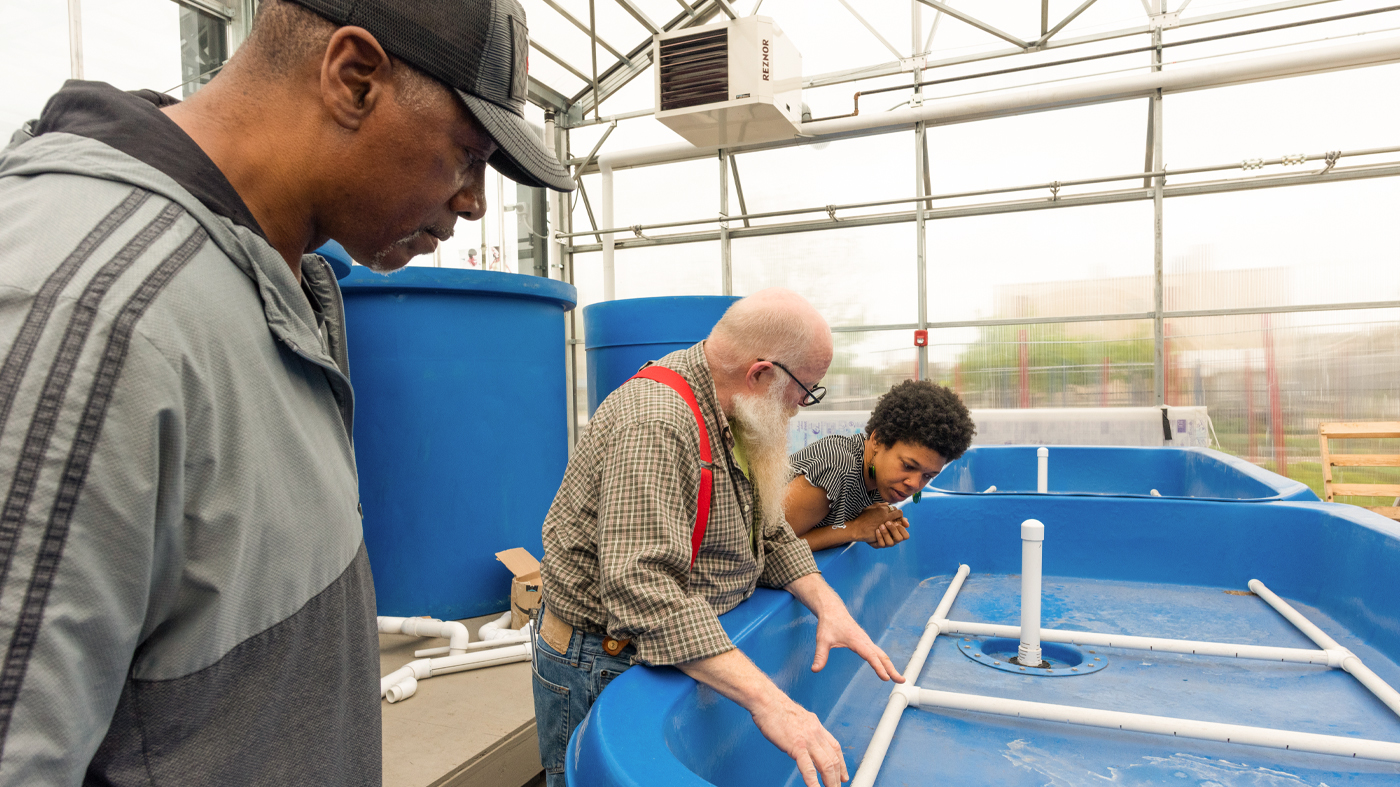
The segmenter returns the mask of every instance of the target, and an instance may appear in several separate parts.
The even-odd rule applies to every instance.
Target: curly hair
[[[949,462],[959,458],[968,448],[976,431],[974,423],[967,408],[952,390],[931,382],[906,380],[892,388],[879,399],[864,430],[869,435],[875,435],[880,444],[887,446],[905,442],[932,449]]]

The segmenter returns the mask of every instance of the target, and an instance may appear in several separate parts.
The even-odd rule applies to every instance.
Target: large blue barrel
[[[735,296],[686,296],[627,299],[597,303],[583,308],[588,385],[588,403],[590,417],[608,394],[632,376],[645,363],[703,340],[733,302],[740,299]]]
[[[463,618],[507,610],[511,575],[493,556],[500,550],[523,546],[538,558],[542,553],[541,526],[568,462],[564,314],[577,303],[573,285],[532,276],[496,272],[413,267],[385,277],[358,266],[341,283],[345,301],[350,365],[355,394],[354,436],[366,543],[381,615]]]

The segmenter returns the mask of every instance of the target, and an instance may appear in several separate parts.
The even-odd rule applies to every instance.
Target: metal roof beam
[[[599,75],[599,92],[603,100],[616,92],[650,67],[652,39],[648,38],[628,53],[631,63],[617,62]],[[704,24],[720,11],[715,0],[703,0],[693,9],[686,4],[689,13],[680,14],[665,25],[662,32],[677,30]],[[584,81],[591,84],[571,98],[571,103],[579,106],[583,115],[591,111],[596,103],[593,99],[591,81],[585,77]]]
[[[661,32],[661,28],[654,22],[631,0],[615,0],[619,5],[631,15],[634,19],[651,33],[654,34]]]
[[[588,25],[581,22],[553,0],[542,0],[561,16],[586,35],[596,40],[598,44],[614,56],[630,64],[630,59],[605,41],[599,36],[595,36]]]
[[[1017,38],[973,17],[967,13],[956,10],[937,0],[918,0],[922,3],[974,27],[1018,46],[1024,50],[1032,47],[1030,43]]]

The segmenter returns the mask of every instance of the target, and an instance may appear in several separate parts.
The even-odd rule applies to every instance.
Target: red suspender
[[[659,382],[673,389],[689,406],[695,417],[699,431],[700,455],[702,466],[696,518],[691,539],[692,551],[690,565],[693,566],[708,523],[713,481],[711,468],[707,466],[712,463],[712,458],[707,429],[696,398],[690,386],[680,374],[666,367],[653,365],[642,369],[631,379],[643,378]]]

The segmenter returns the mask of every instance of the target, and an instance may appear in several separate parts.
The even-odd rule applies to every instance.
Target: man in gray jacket
[[[524,124],[526,21],[516,0],[264,0],[253,34],[220,76],[187,103],[88,82],[70,82],[0,156],[0,670],[0,783],[30,785],[379,784],[381,771],[374,593],[363,544],[351,437],[353,408],[339,290],[326,262],[306,252],[334,237],[356,258],[387,272],[432,249],[460,218],[481,218],[485,163],[528,185],[568,188],[567,174]]]

